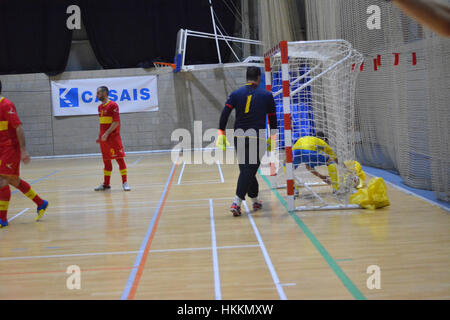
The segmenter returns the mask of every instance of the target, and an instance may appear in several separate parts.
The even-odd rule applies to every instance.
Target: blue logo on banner
[[[64,108],[79,107],[79,101],[78,88],[61,88],[63,89],[59,89],[60,105],[61,108]]]
[[[59,90],[60,108],[69,108],[80,107],[80,103],[85,104],[96,103],[100,103],[96,96],[96,92],[87,90],[83,91],[78,88],[60,88]],[[149,101],[151,97],[150,88],[134,88],[132,89],[125,89],[113,90],[115,89],[109,91],[109,99],[115,102],[123,102],[127,101],[131,102],[138,101],[143,101],[141,102]]]

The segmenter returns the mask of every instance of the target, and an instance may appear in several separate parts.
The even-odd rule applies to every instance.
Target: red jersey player
[[[1,228],[8,226],[7,211],[8,213],[9,203],[11,196],[10,185],[14,186],[30,199],[36,203],[37,207],[37,214],[36,221],[42,218],[48,206],[48,202],[40,198],[27,182],[20,179],[20,162],[22,161],[27,165],[30,161],[30,157],[25,147],[25,138],[23,129],[15,108],[12,102],[0,95],[0,229]],[[0,80],[0,94],[2,88]]]
[[[95,189],[95,191],[104,191],[110,189],[110,181],[112,170],[112,160],[117,160],[122,178],[123,188],[124,191],[129,191],[131,190],[127,182],[127,168],[124,159],[125,155],[120,134],[120,118],[118,104],[108,99],[109,93],[109,89],[104,86],[97,88],[97,97],[102,103],[98,108],[100,124],[100,135],[96,142],[100,144],[104,165],[104,183]]]

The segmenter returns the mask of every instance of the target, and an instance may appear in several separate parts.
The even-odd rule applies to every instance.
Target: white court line
[[[179,175],[178,182],[177,184],[180,185],[181,183],[181,181],[185,167],[186,163],[184,162],[183,161],[183,165]]]
[[[220,175],[221,181],[221,183],[224,183],[224,178],[220,164],[220,163],[219,161],[216,162],[217,164]]]
[[[91,253],[69,254],[54,255],[36,256],[7,257],[1,258],[0,257],[0,261],[27,260],[33,259],[56,258],[74,257],[93,256],[116,255],[120,255],[135,254],[143,252],[141,251],[123,251],[121,252],[109,252]],[[206,247],[202,248],[189,248],[171,249],[167,249],[151,250],[148,252],[155,253],[181,252],[190,251],[208,251],[213,249],[210,247]],[[252,248],[259,247],[259,245],[240,245],[236,246],[229,246],[217,247],[217,249],[229,249]]]
[[[222,300],[221,291],[220,279],[219,270],[218,256],[217,249],[216,241],[215,224],[214,219],[213,200],[209,198],[210,212],[211,234],[211,244],[212,250],[213,264],[214,276],[215,298],[217,300]]]
[[[166,200],[166,203],[175,203],[196,202],[202,202],[207,201],[211,198],[199,198],[197,199],[173,200]],[[157,203],[160,201],[158,200],[150,200],[148,201],[132,201],[133,206],[134,205],[147,204]],[[87,204],[83,205],[83,210],[84,208],[93,207],[100,207],[105,206],[105,202],[103,201],[101,202],[96,203],[98,204]],[[59,206],[52,206],[52,208],[61,208],[66,209],[71,208],[75,208],[79,209],[81,205],[61,205]],[[217,201],[230,201],[234,199],[231,197],[224,197],[222,198],[212,198],[212,200]]]
[[[142,160],[143,156],[140,156],[134,163],[130,165],[130,167],[134,167],[135,166]]]
[[[274,283],[278,292],[279,296],[281,300],[287,300],[287,298],[285,294],[276,272],[269,255],[256,225],[247,205],[246,201],[243,201],[243,204],[247,212],[247,214],[256,236],[265,260],[271,275]]]
[[[296,283],[287,283],[285,284],[281,284],[281,286],[296,286]]]
[[[185,151],[185,152],[196,151],[201,151],[216,150],[216,148],[192,148],[188,149],[168,149],[144,151],[129,151],[125,153],[132,155],[160,154],[171,153],[179,153]],[[100,153],[92,153],[88,154],[75,154],[69,155],[47,156],[41,156],[31,157],[32,161],[34,159],[41,160],[45,159],[46,160],[71,159],[84,158],[100,157],[103,155]],[[226,149],[234,149],[230,147]]]
[[[92,256],[114,255],[118,255],[135,254],[141,252],[139,251],[125,251],[123,252],[107,252],[93,253],[71,254],[54,255],[36,256],[9,257],[1,258],[0,257],[0,261],[22,260],[36,259],[51,258],[58,258],[71,257]]]
[[[183,182],[183,185],[204,185],[213,184],[217,184],[217,181],[215,180],[210,180],[212,181],[206,180],[204,181],[191,181]]]
[[[30,208],[27,208],[23,210],[19,213],[12,217],[13,218],[8,219],[9,222],[12,221],[20,216],[30,210]]]
[[[59,188],[57,189],[40,189],[40,193],[58,193],[67,192],[65,193],[74,192],[86,192],[87,188],[71,189],[63,189]],[[211,185],[216,184],[217,186],[217,180],[207,180],[205,181],[191,181],[183,182],[184,187],[185,186],[192,185]],[[154,188],[159,188],[165,184],[158,184],[138,185],[134,185],[133,183],[133,187],[135,191],[137,189],[142,190],[146,190]],[[116,188],[115,189],[113,185],[113,188],[111,192],[122,190],[118,187]],[[90,187],[89,186],[88,191],[90,191]]]
[[[201,248],[189,248],[173,249],[169,249],[151,250],[148,252],[157,253],[174,252],[193,251],[204,251],[209,250],[207,251],[214,249],[211,247],[205,247]],[[246,245],[228,246],[216,247],[218,250],[223,249],[231,249],[250,248],[255,248],[260,246],[255,244],[256,245]]]

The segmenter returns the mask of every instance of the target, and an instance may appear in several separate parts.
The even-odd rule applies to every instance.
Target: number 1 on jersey
[[[251,101],[252,99],[252,95],[250,95],[247,97],[247,101],[245,111],[246,114],[249,113]]]

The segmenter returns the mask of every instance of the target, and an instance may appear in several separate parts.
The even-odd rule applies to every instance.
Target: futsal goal
[[[351,164],[355,157],[355,88],[358,71],[363,60],[362,55],[353,48],[350,43],[344,40],[326,40],[320,41],[282,42],[265,54],[266,83],[267,89],[273,93],[277,106],[277,114],[279,131],[276,151],[278,162],[271,165],[272,186],[286,189],[287,204],[290,211],[349,209],[360,207],[349,203],[349,198],[357,183],[356,174],[351,169]],[[311,145],[312,138],[306,150],[297,150],[296,142],[305,137],[322,137],[321,140],[327,142],[330,148],[323,144]],[[338,161],[328,161],[335,159],[330,154],[337,156]]]

